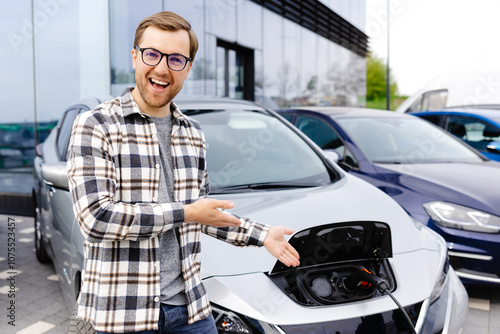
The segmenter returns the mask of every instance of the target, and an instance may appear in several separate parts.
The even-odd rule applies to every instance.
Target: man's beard
[[[147,106],[151,108],[161,108],[167,106],[180,91],[182,89],[182,85],[169,85],[169,90],[163,94],[156,94],[148,90],[147,86],[150,85],[149,79],[142,78],[140,79],[136,78],[136,85],[142,99]]]

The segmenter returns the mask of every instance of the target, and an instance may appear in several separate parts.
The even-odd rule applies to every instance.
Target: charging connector
[[[341,287],[348,292],[353,293],[362,290],[368,290],[373,291],[373,289],[379,290],[382,294],[386,294],[393,300],[405,317],[406,320],[412,331],[416,334],[416,330],[408,314],[397,300],[392,294],[389,289],[385,280],[366,269],[362,269],[352,273],[348,276],[342,279]]]

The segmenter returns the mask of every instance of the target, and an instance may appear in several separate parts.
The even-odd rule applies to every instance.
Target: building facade
[[[125,87],[134,85],[131,51],[136,27],[145,16],[164,10],[175,11],[190,22],[199,39],[199,49],[190,74],[181,94],[213,95],[254,100],[268,106],[283,106],[315,104],[364,106],[366,91],[366,71],[367,37],[364,33],[366,0],[182,0],[34,0],[12,1],[0,0],[0,34],[2,49],[0,56],[0,72],[5,75],[0,84],[2,116],[0,120],[0,173],[0,194],[11,183],[4,172],[30,168],[35,151],[35,145],[43,140],[67,106],[84,96],[118,96]]]

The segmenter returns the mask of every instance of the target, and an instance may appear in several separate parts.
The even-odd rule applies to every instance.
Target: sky
[[[498,16],[500,12],[500,0],[367,0],[365,33],[369,36],[369,49],[377,56],[386,62],[388,53],[392,76],[398,84],[400,95],[411,95],[436,77],[474,72],[483,73],[500,72],[500,20]],[[388,52],[387,13],[388,1],[389,3],[389,53]]]

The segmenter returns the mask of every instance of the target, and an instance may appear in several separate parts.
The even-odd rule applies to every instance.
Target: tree
[[[367,100],[376,100],[381,99],[386,97],[386,64],[379,58],[374,55],[370,54],[367,60],[367,73],[366,84],[367,88],[366,97]],[[391,96],[395,96],[397,94],[398,88],[397,84],[394,80],[392,76],[390,76],[390,90]]]

